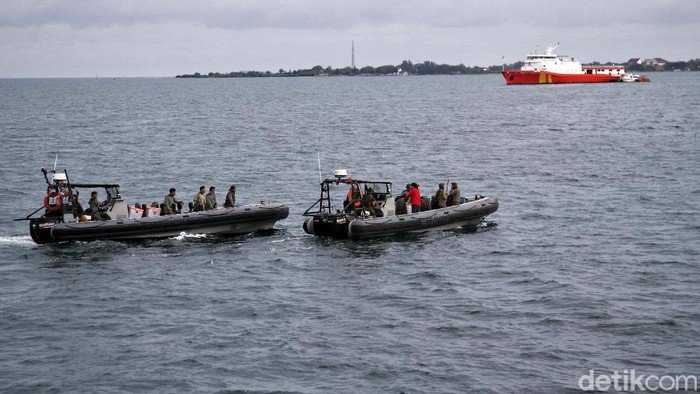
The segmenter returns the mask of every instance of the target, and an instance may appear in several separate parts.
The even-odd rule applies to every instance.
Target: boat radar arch
[[[334,170],[334,177],[335,177],[339,180],[348,176],[347,170],[345,169],[338,169]]]

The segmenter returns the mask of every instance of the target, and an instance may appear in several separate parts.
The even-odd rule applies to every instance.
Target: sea
[[[0,257],[0,392],[235,392],[352,393],[577,392],[589,382],[583,375],[641,374],[661,376],[700,375],[700,72],[650,73],[651,83],[506,86],[501,75],[204,79],[146,78],[0,79]],[[132,243],[104,241],[37,245],[29,238],[27,221],[17,221],[41,206],[46,187],[40,168],[53,169],[57,151],[57,169],[66,169],[72,182],[119,183],[127,203],[161,202],[171,186],[188,202],[202,185],[218,187],[220,204],[230,184],[237,185],[237,203],[279,202],[289,205],[290,217],[277,223],[275,231],[230,238],[185,234],[168,239]],[[358,242],[316,238],[302,231],[303,213],[319,196],[319,161],[322,177],[331,177],[334,169],[346,169],[353,178],[393,182],[395,192],[415,181],[426,196],[435,193],[439,182],[458,182],[463,195],[495,195],[501,207],[479,228],[405,235]]]

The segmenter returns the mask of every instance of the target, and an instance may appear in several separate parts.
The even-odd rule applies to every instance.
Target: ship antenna
[[[320,157],[320,153],[319,149],[315,149],[317,153],[318,167],[319,175],[319,179],[320,183],[323,183],[322,179],[321,164]]]
[[[57,165],[58,154],[59,152],[57,151],[55,155],[55,160],[53,168],[53,172],[55,173]]]

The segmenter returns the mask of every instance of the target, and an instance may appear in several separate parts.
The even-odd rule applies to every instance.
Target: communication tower
[[[351,59],[351,68],[354,69],[356,68],[355,57],[355,52],[354,43],[354,39],[352,42]]]

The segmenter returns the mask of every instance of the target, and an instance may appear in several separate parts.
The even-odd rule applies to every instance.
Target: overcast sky
[[[662,57],[673,61],[700,57],[700,0],[674,0],[498,1],[405,0],[401,1],[357,0],[340,2],[315,0],[298,1],[252,0],[209,1],[171,0],[8,0],[0,4],[0,77],[170,76],[195,72],[310,68],[315,65],[342,67],[350,64],[351,40],[355,41],[357,66],[396,64],[407,58],[415,62],[429,60],[453,64],[490,65],[520,60],[539,45],[560,42],[558,54],[574,56],[583,61],[624,61],[632,57]]]

